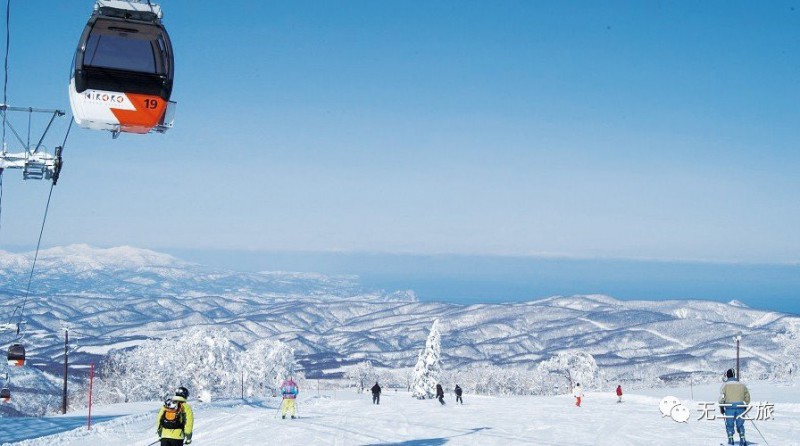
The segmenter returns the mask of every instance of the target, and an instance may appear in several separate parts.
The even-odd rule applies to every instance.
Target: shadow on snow
[[[439,446],[443,445],[453,438],[474,434],[482,431],[492,429],[488,427],[472,428],[467,432],[447,437],[409,440],[400,442],[388,443],[370,444],[364,446]]]
[[[70,416],[68,417],[52,417],[42,418],[26,417],[0,418],[0,432],[2,432],[2,437],[0,443],[21,441],[64,432],[82,427],[86,428],[87,420],[86,416]],[[100,416],[92,418],[92,424],[108,421],[123,415],[117,416]]]

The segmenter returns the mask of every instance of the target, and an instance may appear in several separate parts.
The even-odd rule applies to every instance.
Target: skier
[[[291,419],[296,419],[296,413],[295,400],[299,391],[298,387],[291,377],[283,382],[281,386],[282,400],[281,409],[282,419],[286,418],[287,413],[290,413]]]
[[[378,383],[377,380],[375,384],[371,389],[373,400],[373,404],[380,404],[380,400],[381,388]]]
[[[159,436],[161,446],[180,446],[192,444],[193,423],[193,412],[187,401],[189,394],[188,388],[183,387],[179,387],[176,391],[174,396],[167,398],[160,410],[157,419],[157,435]]]
[[[459,385],[456,385],[455,388],[456,402],[462,404],[463,406],[462,392],[463,394],[462,390]]]
[[[622,402],[622,398],[623,392],[620,384],[617,388],[616,390],[616,394],[618,397],[618,403],[620,403]]]
[[[444,392],[442,387],[441,384],[437,384],[436,387],[436,397],[442,405],[445,405],[444,398]]]
[[[575,405],[578,407],[582,406],[581,405],[581,400],[583,396],[582,387],[581,389],[580,383],[576,383],[576,384],[573,390],[573,395],[576,399]]]
[[[734,445],[734,425],[739,434],[739,445],[742,446],[748,445],[745,438],[744,419],[741,418],[750,402],[750,396],[748,388],[743,384],[739,382],[734,369],[727,369],[725,381],[722,387],[719,400],[720,410],[725,420],[726,431],[729,445]]]

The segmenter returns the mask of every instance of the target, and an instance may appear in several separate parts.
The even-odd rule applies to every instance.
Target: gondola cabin
[[[24,345],[18,344],[12,344],[8,351],[7,359],[10,366],[24,366],[26,358]]]
[[[131,0],[97,0],[94,10],[81,36],[73,61],[69,86],[70,105],[76,124],[87,129],[112,131],[115,137],[121,132],[137,133],[164,132],[172,127],[175,103],[170,101],[173,86],[174,70],[174,57],[170,38],[161,20],[163,14],[159,5]]]
[[[11,398],[11,394],[10,389],[6,386],[4,386],[0,391],[0,400],[5,403],[9,402]]]

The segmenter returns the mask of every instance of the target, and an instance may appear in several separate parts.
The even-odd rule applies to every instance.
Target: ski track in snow
[[[631,328],[630,331],[641,331],[646,332],[673,343],[679,345],[683,348],[687,348],[692,347],[685,342],[673,337],[664,334],[652,329],[636,328]]]
[[[234,444],[238,446],[273,444],[332,445],[393,445],[416,446],[467,445],[604,445],[623,446],[646,445],[716,445],[725,438],[722,420],[699,420],[698,402],[715,401],[719,385],[694,386],[695,401],[689,401],[689,388],[652,389],[635,394],[626,394],[624,403],[618,404],[613,392],[587,392],[582,408],[575,407],[574,398],[567,396],[543,397],[497,397],[465,395],[465,405],[456,405],[453,395],[446,396],[447,405],[441,407],[437,400],[414,400],[407,393],[388,390],[382,396],[380,405],[373,405],[369,394],[357,394],[350,390],[325,392],[322,397],[301,395],[298,401],[298,420],[282,419],[278,414],[280,399],[222,400],[211,403],[193,403],[196,420],[193,444],[202,445]],[[159,402],[110,405],[95,408],[96,417],[105,417],[88,431],[85,425],[85,412],[41,418],[0,418],[0,431],[4,437],[2,446],[69,446],[120,445],[145,446],[155,441],[155,418]],[[769,383],[754,383],[750,387],[755,399],[775,402],[775,419],[756,422],[769,445],[800,445],[800,387],[784,387]],[[660,413],[658,403],[666,395],[678,396],[694,413],[688,423],[678,423]],[[767,444],[748,422],[748,439],[762,445]],[[52,426],[35,439],[37,423]]]
[[[612,327],[608,324],[601,323],[587,318],[581,317],[580,317],[576,319],[593,325],[602,330],[606,330],[607,331],[612,329],[614,327]]]

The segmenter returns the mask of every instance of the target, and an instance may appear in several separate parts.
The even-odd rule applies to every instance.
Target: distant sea
[[[486,256],[366,254],[354,253],[280,253],[243,251],[165,250],[176,257],[206,265],[243,271],[261,271],[270,270],[316,272],[331,275],[339,274],[358,275],[364,287],[388,290],[414,290],[421,301],[440,301],[467,304],[529,301],[557,295],[604,294],[622,300],[698,299],[725,302],[737,300],[750,307],[800,315],[800,265],[690,262]]]

